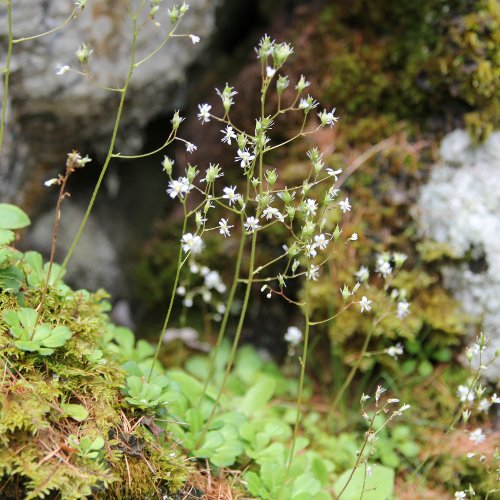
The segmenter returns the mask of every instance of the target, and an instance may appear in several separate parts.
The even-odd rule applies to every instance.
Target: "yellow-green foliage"
[[[319,26],[317,43],[323,47],[315,49],[320,73],[327,75],[321,84],[325,98],[331,99],[349,120],[362,114],[380,111],[436,129],[436,124],[447,125],[443,120],[454,120],[462,118],[473,138],[483,140],[500,122],[500,7],[496,0],[454,1],[427,0],[419,2],[368,2],[363,0],[337,3],[324,9]]]
[[[83,498],[92,495],[102,498],[156,498],[158,494],[179,489],[185,480],[187,469],[170,444],[152,434],[147,425],[153,423],[128,405],[122,396],[122,388],[125,383],[125,372],[112,358],[118,347],[112,341],[119,332],[109,321],[106,311],[109,307],[104,292],[91,294],[86,291],[73,291],[60,282],[50,287],[40,313],[39,324],[63,325],[71,331],[72,337],[48,356],[19,349],[14,345],[15,339],[3,317],[6,310],[18,311],[21,306],[35,309],[40,303],[47,267],[43,268],[40,256],[32,252],[24,254],[4,245],[0,249],[0,309],[0,366],[2,374],[0,396],[0,489],[2,498],[39,498],[56,493],[62,498]],[[21,270],[7,288],[4,278],[13,269]],[[84,448],[84,442],[105,443],[87,453]]]

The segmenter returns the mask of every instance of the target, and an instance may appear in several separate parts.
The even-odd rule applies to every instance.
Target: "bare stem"
[[[4,85],[3,92],[2,109],[0,125],[0,152],[2,151],[4,134],[6,119],[6,113],[8,94],[9,81],[10,71],[10,67],[12,52],[13,45],[12,22],[12,9],[11,0],[6,0],[7,12],[8,36],[8,44],[6,65],[4,69]]]

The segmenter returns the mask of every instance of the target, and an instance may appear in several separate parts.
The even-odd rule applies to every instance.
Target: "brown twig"
[[[49,285],[50,277],[55,257],[61,213],[61,207],[62,201],[71,195],[65,191],[70,176],[74,173],[77,168],[83,167],[86,163],[78,152],[74,150],[71,154],[70,152],[67,159],[65,175],[63,176],[60,174],[54,182],[58,184],[60,187],[58,199],[56,207],[56,214],[53,233],[51,252],[47,274],[40,302],[36,309],[38,314],[35,326],[39,322]],[[35,332],[35,328],[31,334],[30,341],[33,337]]]

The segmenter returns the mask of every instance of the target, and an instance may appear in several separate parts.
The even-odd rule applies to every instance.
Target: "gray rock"
[[[89,217],[86,229],[76,249],[64,280],[70,284],[93,291],[103,288],[112,293],[117,297],[126,295],[126,285],[115,245],[109,234],[100,223],[100,218],[94,214]],[[77,229],[85,213],[85,208],[76,204],[64,202],[61,212],[61,219],[58,234],[56,262],[61,262],[67,253],[75,235]],[[40,252],[46,255],[50,255],[53,234],[55,211],[49,210],[38,218],[23,241],[23,246]]]
[[[95,83],[104,86],[118,87],[123,85],[129,67],[132,23],[126,11],[125,3],[112,0],[90,0],[80,17],[57,32],[38,39],[15,44],[12,57],[7,126],[4,149],[0,157],[0,200],[22,203],[31,182],[40,187],[44,177],[51,176],[64,167],[66,153],[75,148],[83,150],[90,145],[102,157],[107,149],[113,127],[120,94],[102,90],[77,74],[70,71],[58,77],[56,63],[78,69],[79,65],[74,54],[82,42],[93,50],[89,67]],[[188,37],[174,38],[154,57],[137,68],[131,82],[115,150],[127,154],[135,154],[143,144],[144,125],[157,115],[169,113],[180,104],[172,98],[172,89],[185,83],[185,70],[197,56],[214,28],[216,0],[191,0],[189,10],[182,20],[178,33],[201,36],[201,43],[194,45]],[[49,30],[62,23],[70,13],[74,3],[66,0],[17,0],[13,5],[13,24],[14,38],[25,37]],[[135,61],[140,61],[158,46],[170,28],[167,10],[175,2],[167,0],[160,3],[160,10],[154,23],[140,18],[141,30],[138,39]],[[3,54],[6,46],[7,28],[5,8],[0,16],[0,38]],[[145,12],[150,7],[147,1]],[[169,123],[164,129],[168,133]]]
[[[465,264],[457,266],[447,266],[443,269],[445,283],[462,304],[465,311],[481,320],[485,335],[490,338],[490,352],[500,348],[500,132],[495,132],[485,144],[475,148],[464,130],[456,130],[443,140],[440,151],[441,162],[435,166],[427,184],[422,188],[419,201],[420,223],[422,234],[435,240],[450,245],[458,257],[470,256],[477,261],[477,265]],[[485,373],[491,380],[500,381],[500,360]]]

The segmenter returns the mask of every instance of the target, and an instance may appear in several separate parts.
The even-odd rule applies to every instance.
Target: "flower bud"
[[[273,170],[267,170],[265,173],[266,180],[269,185],[272,186],[276,183],[278,177],[275,169]]]
[[[162,166],[165,171],[169,177],[172,173],[172,170],[174,163],[175,162],[166,156],[164,156],[164,158],[162,162]]]
[[[75,53],[75,55],[79,61],[82,66],[86,65],[88,62],[89,58],[93,51],[93,50],[88,47],[85,43],[82,43],[79,47]]]
[[[276,86],[278,95],[281,95],[285,89],[289,86],[289,80],[287,76],[283,76],[279,75],[277,81]]]

